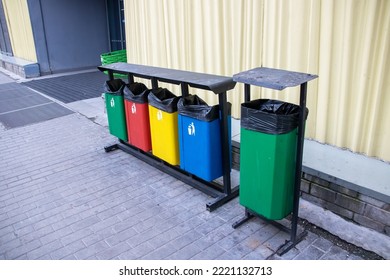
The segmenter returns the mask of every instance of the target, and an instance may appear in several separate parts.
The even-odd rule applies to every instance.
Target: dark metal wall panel
[[[41,72],[54,73],[63,72],[72,70],[90,68],[100,65],[100,54],[108,52],[109,48],[109,41],[108,37],[105,0],[85,0],[81,1],[75,0],[29,0],[29,7],[38,58],[41,68]]]
[[[0,1],[0,49],[1,53],[8,55],[13,55],[12,48],[10,41],[9,33],[4,12],[4,9],[2,1]]]

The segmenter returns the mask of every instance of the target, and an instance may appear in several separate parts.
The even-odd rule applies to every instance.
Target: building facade
[[[0,39],[1,55],[0,60],[4,68],[26,77],[30,77],[67,71],[91,68],[100,65],[100,55],[109,51],[124,48],[124,30],[119,29],[124,26],[123,15],[123,0],[87,0],[83,1],[71,0],[2,0],[0,4],[1,34]]]

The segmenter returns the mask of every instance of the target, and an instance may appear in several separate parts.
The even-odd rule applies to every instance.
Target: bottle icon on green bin
[[[110,104],[112,108],[115,107],[115,103],[114,98],[111,98],[110,103]]]

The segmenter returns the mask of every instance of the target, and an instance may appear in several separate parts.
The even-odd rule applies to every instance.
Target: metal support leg
[[[134,82],[134,76],[133,75],[129,73],[128,76],[128,82],[129,84],[133,84]]]
[[[210,211],[214,210],[225,203],[238,196],[239,191],[239,187],[237,186],[233,188],[231,186],[231,159],[229,143],[229,134],[228,111],[228,105],[227,101],[226,92],[224,92],[219,94],[219,104],[221,112],[221,141],[222,157],[223,179],[223,194],[222,194],[212,202],[206,204],[206,209]]]
[[[113,80],[114,78],[113,71],[112,70],[108,70],[108,72],[109,80]]]
[[[245,102],[249,102],[251,99],[250,88],[250,84],[244,84],[244,88]]]
[[[286,243],[281,246],[277,249],[276,253],[280,256],[286,253],[293,248],[307,236],[307,232],[306,230],[301,233],[297,235],[296,234],[295,240],[294,242],[290,240],[287,240]]]
[[[277,250],[277,254],[281,255],[287,252],[303,239],[307,235],[307,231],[304,230],[301,234],[297,234],[299,205],[300,191],[301,178],[302,168],[303,148],[304,142],[305,124],[306,114],[306,104],[307,82],[302,84],[301,83],[300,94],[300,112],[298,128],[297,151],[296,160],[295,181],[294,186],[293,209],[292,214],[291,225],[290,240],[288,241]]]
[[[189,89],[188,84],[184,83],[182,83],[181,86],[182,97],[185,97],[189,95]]]
[[[234,223],[233,223],[232,227],[235,229],[237,228],[248,221],[252,218],[256,216],[254,215],[250,212],[249,212],[247,208],[245,208],[245,216],[239,220]]]
[[[237,186],[232,189],[231,190],[230,194],[223,194],[219,196],[213,201],[206,204],[206,209],[211,212],[224,204],[228,202],[234,198],[238,196],[239,192],[239,187]]]
[[[230,166],[230,161],[231,157],[229,151],[230,151],[229,147],[228,118],[228,106],[227,101],[226,92],[224,92],[219,94],[219,102],[221,113],[221,139],[222,157],[223,177],[224,193],[228,195],[231,193],[231,187]]]
[[[152,85],[152,89],[157,89],[158,87],[158,80],[156,78],[152,78],[151,81]]]
[[[233,223],[232,226],[235,229],[247,222],[251,219],[255,217],[257,217],[263,220],[281,230],[288,233],[292,233],[292,229],[286,226],[280,221],[270,220],[252,211],[247,208],[245,208],[245,216],[239,220]],[[277,249],[276,252],[278,255],[282,255],[289,251],[291,249],[302,240],[307,235],[307,231],[305,230],[300,233],[301,234],[296,235],[294,243],[290,238],[290,240],[286,240],[286,242]]]
[[[303,151],[304,139],[305,128],[306,108],[306,103],[307,83],[302,83],[300,90],[300,112],[298,128],[297,150],[296,159],[295,181],[294,188],[293,212],[292,219],[291,224],[292,222],[291,235],[291,241],[295,243],[297,230],[298,218],[299,205],[300,189],[301,180]]]
[[[112,144],[114,145],[106,146],[104,148],[105,152],[107,153],[118,149],[118,147],[119,149],[118,144]]]

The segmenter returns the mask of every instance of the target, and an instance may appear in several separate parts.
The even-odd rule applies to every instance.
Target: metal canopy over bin
[[[110,80],[114,80],[114,74],[123,74],[127,75],[129,84],[134,82],[134,77],[142,78],[151,80],[153,90],[158,88],[158,82],[164,82],[179,85],[181,85],[181,93],[183,97],[188,96],[190,87],[206,90],[218,95],[221,115],[221,137],[223,180],[222,184],[215,182],[208,182],[185,171],[176,166],[168,164],[149,153],[144,152],[119,139],[119,143],[104,148],[108,152],[116,149],[120,149],[131,154],[136,157],[194,187],[215,198],[215,200],[206,204],[206,209],[211,211],[238,196],[238,185],[232,188],[231,183],[231,175],[229,147],[228,111],[227,92],[235,87],[236,82],[230,77],[214,75],[171,69],[118,62],[111,64],[97,67],[102,72],[107,71],[109,76]]]
[[[277,253],[280,255],[288,251],[292,248],[306,236],[307,232],[304,231],[298,235],[297,234],[298,215],[301,175],[305,127],[306,107],[307,82],[317,78],[318,76],[305,73],[295,72],[277,69],[263,67],[259,67],[233,75],[233,80],[236,82],[244,83],[245,89],[245,102],[249,102],[251,98],[250,93],[250,86],[253,85],[271,89],[280,90],[290,87],[300,86],[300,106],[296,152],[295,167],[295,175],[293,196],[293,206],[291,222],[291,229],[273,221],[270,222],[290,232],[290,239],[278,249]],[[245,211],[245,217],[233,224],[234,229],[255,216],[262,216],[246,208]]]

